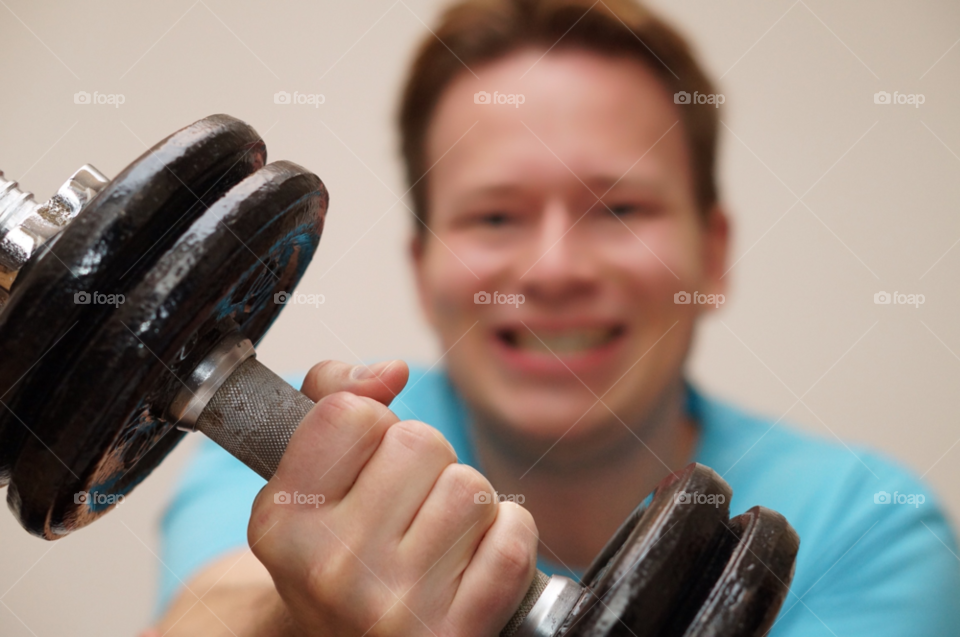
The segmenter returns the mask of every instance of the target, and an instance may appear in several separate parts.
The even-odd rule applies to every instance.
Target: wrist
[[[257,602],[261,610],[257,614],[257,628],[252,633],[258,637],[309,637],[308,632],[300,627],[293,619],[285,603],[273,586],[268,590],[264,591],[263,595]]]

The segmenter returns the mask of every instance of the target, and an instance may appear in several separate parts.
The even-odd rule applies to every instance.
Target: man
[[[729,221],[718,197],[714,173],[718,115],[715,103],[697,104],[683,96],[717,94],[678,34],[628,0],[469,0],[450,9],[420,50],[407,83],[400,114],[403,149],[418,224],[411,251],[422,306],[446,353],[444,369],[409,372],[400,360],[359,367],[329,361],[311,369],[302,390],[319,403],[297,430],[275,477],[267,484],[209,442],[200,449],[164,521],[164,560],[172,570],[165,580],[160,629],[170,635],[497,635],[532,581],[533,567],[575,575],[587,566],[624,518],[664,475],[696,460],[716,469],[733,487],[732,514],[760,504],[782,512],[802,539],[794,585],[771,635],[954,635],[959,627],[960,574],[952,532],[926,486],[875,455],[808,437],[705,396],[684,380],[684,365],[698,319],[711,305],[685,302],[694,290],[718,306],[725,289]],[[892,493],[913,495],[912,505],[883,504]]]

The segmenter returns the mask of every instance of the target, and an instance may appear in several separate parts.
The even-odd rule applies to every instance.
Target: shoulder
[[[960,594],[960,566],[954,532],[929,485],[891,459],[863,447],[841,441],[825,427],[823,436],[804,433],[786,421],[762,417],[720,400],[699,396],[699,415],[704,433],[699,461],[715,469],[733,488],[732,515],[759,504],[781,512],[798,532],[802,542],[791,596],[783,608],[801,617],[784,620],[782,627],[803,623],[813,612],[834,627],[823,614],[838,613],[833,621],[842,625],[844,612],[877,629],[874,634],[895,634],[909,620],[923,634],[941,634],[938,627],[960,620],[951,600]]]
[[[704,430],[700,461],[712,467],[731,484],[740,510],[759,504],[793,512],[798,519],[836,519],[835,515],[843,511],[843,516],[877,514],[882,510],[888,513],[895,509],[882,509],[888,495],[896,503],[939,511],[937,499],[929,486],[894,460],[862,446],[842,441],[825,427],[823,436],[804,432],[786,420],[763,417],[720,400],[700,396],[699,416]],[[746,496],[760,501],[743,501]]]

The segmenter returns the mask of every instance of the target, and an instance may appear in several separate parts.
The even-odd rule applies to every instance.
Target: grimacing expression
[[[427,136],[428,231],[412,245],[421,306],[440,337],[449,372],[471,407],[512,439],[543,450],[559,439],[571,450],[587,443],[618,444],[640,432],[680,377],[697,316],[707,309],[704,305],[674,303],[678,291],[723,294],[727,236],[727,217],[716,207],[705,217],[697,208],[688,146],[673,95],[642,62],[575,49],[549,52],[532,49],[517,52],[461,75],[442,94]],[[518,96],[504,104],[474,96],[482,91]],[[476,303],[479,292],[501,295],[487,303]]]

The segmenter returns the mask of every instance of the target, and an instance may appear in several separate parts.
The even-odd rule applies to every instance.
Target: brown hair
[[[708,95],[716,92],[712,83],[694,57],[687,42],[673,29],[634,0],[529,0],[462,0],[445,11],[438,26],[421,44],[403,90],[399,113],[402,153],[411,190],[415,215],[423,222],[416,225],[419,233],[424,231],[427,210],[425,173],[428,169],[426,154],[426,138],[437,102],[452,80],[472,67],[491,62],[523,47],[538,46],[545,50],[578,48],[609,55],[638,59],[652,69],[672,93],[683,91]],[[679,109],[681,122],[689,144],[696,200],[704,214],[718,199],[715,166],[719,113],[715,106],[690,103]]]

